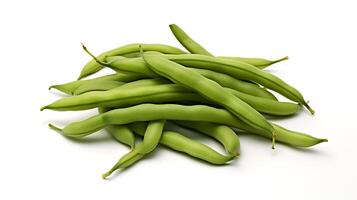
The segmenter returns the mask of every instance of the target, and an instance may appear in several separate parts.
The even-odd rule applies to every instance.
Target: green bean
[[[185,153],[191,156],[216,165],[222,165],[232,160],[236,156],[230,155],[223,155],[214,150],[208,146],[196,141],[189,138],[175,131],[171,131],[165,130],[162,134],[160,141],[160,145],[161,144],[167,147],[176,151]],[[145,126],[146,126],[144,122],[136,122],[131,124],[130,125],[131,129],[136,133],[143,136],[145,132]]]
[[[106,91],[111,89],[116,88],[125,84],[124,82],[115,81],[107,80],[96,80],[98,81],[93,81],[85,83],[78,87],[73,93],[73,95],[78,95],[89,92],[96,91]]]
[[[106,131],[115,139],[119,142],[128,145],[132,150],[135,146],[135,136],[129,126],[125,125],[110,125],[106,127],[105,126]],[[99,113],[104,113],[108,111],[109,111],[109,109],[101,107],[99,108],[98,109]]]
[[[238,156],[239,154],[239,150],[240,144],[239,139],[236,133],[229,127],[225,125],[203,122],[202,122],[180,121],[175,121],[175,123],[187,128],[192,129],[205,134],[216,139],[217,140],[223,145],[228,154]]]
[[[103,179],[111,175],[115,170],[120,169],[124,170],[123,165],[126,163],[125,167],[128,167],[133,164],[139,160],[144,156],[152,152],[156,147],[159,143],[163,130],[165,124],[165,120],[160,120],[156,121],[153,121],[149,122],[147,129],[146,129],[142,143],[141,143],[135,147],[132,151],[122,157],[109,171],[102,175]]]
[[[271,139],[271,134],[254,128],[249,126],[227,110],[203,105],[198,105],[188,106],[173,104],[142,104],[131,107],[115,109],[102,114],[96,115],[85,120],[74,122],[61,129],[51,124],[49,125],[51,128],[60,132],[65,136],[77,138],[84,137],[97,131],[108,125],[123,124],[127,124],[140,121],[150,121],[163,119],[170,120],[198,121],[216,123],[234,127],[241,130],[266,137]],[[302,147],[306,147],[323,142],[327,141],[326,139],[322,139],[311,137],[306,137],[306,135],[298,134],[295,132],[287,131],[272,123],[276,132],[276,140],[293,146]]]
[[[317,138],[307,134],[289,130],[276,124],[273,124],[274,128],[277,132],[277,136],[276,137],[277,141],[296,147],[309,147],[313,146],[322,142],[328,142],[328,139],[323,139]],[[269,135],[264,135],[265,137],[269,137]]]
[[[179,42],[185,47],[185,49],[192,53],[197,54],[199,54],[211,56],[214,56],[199,44],[196,42],[187,34],[178,26],[175,24],[168,25],[170,26],[171,31]]]
[[[157,51],[162,53],[177,54],[184,54],[185,52],[177,48],[168,45],[158,44],[141,44],[135,43],[137,44],[131,44],[125,45],[120,47],[103,53],[98,56],[98,59],[103,59],[108,56],[113,56],[126,54],[135,52],[139,52],[139,47],[140,45],[144,52],[145,51]],[[84,66],[82,70],[78,79],[80,79],[84,78],[101,70],[103,67],[94,60],[91,60]]]
[[[250,95],[234,90],[229,88],[225,88],[226,91],[229,92],[235,96],[236,96],[248,104],[261,113],[272,115],[278,115],[283,116],[288,115],[292,115],[298,112],[301,108],[302,107],[298,104],[287,102],[281,102],[274,100],[267,99]]]
[[[207,78],[212,80],[224,87],[230,88],[250,95],[261,97],[273,100],[277,100],[277,98],[272,94],[268,91],[264,89],[253,83],[251,83],[237,79],[236,79],[229,75],[216,72],[210,70],[195,68],[191,68],[191,70],[195,71]]]
[[[300,92],[293,87],[289,85],[279,78],[267,72],[258,69],[253,66],[246,63],[219,58],[201,55],[187,54],[185,55],[162,55],[166,58],[175,62],[189,67],[209,69],[210,70],[228,74],[238,79],[252,81],[260,84],[267,88],[271,89],[277,92],[291,100],[299,103],[303,105],[313,114],[315,112],[309,106],[304,99]]]
[[[196,42],[178,26],[174,24],[170,24],[170,28],[172,32],[176,38],[190,53],[197,54],[205,55],[210,56],[214,56],[199,44]],[[227,57],[219,57],[222,58],[240,61],[240,62],[244,62],[252,65],[258,68],[263,69],[275,63],[283,61],[288,59],[288,57],[285,57],[277,60],[273,60],[273,61],[265,59],[259,58],[255,58],[235,57],[229,57],[225,56]]]
[[[171,61],[159,55],[154,54],[150,54],[144,53],[143,56],[144,60],[155,73],[167,78],[175,83],[181,84],[197,92],[201,95],[210,100],[226,108],[243,121],[251,126],[256,128],[267,132],[272,134],[273,142],[274,145],[274,130],[273,128],[262,115],[246,103],[226,90],[221,86],[217,83],[204,77],[198,73],[194,72],[191,70],[181,65]]]
[[[220,56],[217,57],[220,58],[232,60],[235,60],[241,62],[247,63],[261,69],[264,69],[269,66],[276,63],[286,60],[288,60],[288,56],[275,60],[269,60],[260,58],[256,58],[238,57]]]
[[[96,91],[76,96],[69,97],[63,98],[49,105],[42,107],[41,110],[50,109],[60,111],[77,110],[81,110],[90,109],[98,107],[122,107],[134,105],[142,103],[151,103],[174,102],[190,100],[197,102],[204,102],[204,99],[196,94],[191,92],[184,92],[188,90],[183,87],[178,85],[166,84],[167,85],[148,86],[138,87],[132,88],[130,87],[122,89],[119,88],[107,91]]]
[[[158,79],[143,79],[141,80],[135,81],[113,89],[108,91],[93,92],[86,94],[64,98],[61,99],[49,105],[42,107],[41,110],[48,109],[56,110],[60,111],[79,110],[91,109],[99,106],[108,107],[114,107],[116,108],[129,106],[144,103],[184,102],[185,101],[211,105],[218,105],[205,99],[201,96],[179,85],[173,84],[167,84],[166,80]],[[224,88],[226,91],[231,93],[244,101],[258,111],[266,114],[277,115],[290,115],[295,113],[300,110],[300,105],[297,104],[266,99],[245,94],[228,88]]]
[[[116,88],[119,90],[121,90],[126,89],[124,90],[139,88],[137,87],[152,86],[163,85],[168,84],[172,84],[172,82],[168,81],[170,80],[159,78],[152,79],[148,78],[147,79],[143,79],[135,81],[128,83],[125,84],[120,87]]]
[[[250,94],[256,96],[277,100],[275,96],[266,90],[253,83],[248,82],[239,80],[232,77],[228,75],[204,69],[194,68],[189,68],[204,76],[209,79],[213,80],[225,87],[228,87],[239,91],[245,93]],[[121,69],[119,70],[129,71],[137,73],[141,73],[145,74],[145,76],[157,78],[159,75],[155,74],[152,70],[150,70],[142,58],[136,58],[126,59],[122,57],[108,57],[106,61],[108,61],[111,68],[116,70]]]
[[[129,82],[137,80],[144,77],[144,75],[143,74],[127,72],[117,72],[119,73],[107,75],[100,77],[92,79],[86,80],[79,80],[66,83],[65,84],[55,85],[50,86],[49,89],[51,89],[53,88],[70,95],[73,95],[74,91],[79,87],[84,84],[94,81],[103,80],[107,81],[112,81]]]

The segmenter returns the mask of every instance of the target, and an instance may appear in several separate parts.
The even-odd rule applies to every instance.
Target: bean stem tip
[[[53,124],[50,123],[48,124],[49,128],[50,128],[56,131],[61,132],[62,132],[62,129],[53,125]]]

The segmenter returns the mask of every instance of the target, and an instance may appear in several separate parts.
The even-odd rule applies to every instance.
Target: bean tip
[[[63,130],[59,128],[50,123],[48,124],[49,128],[50,128],[56,131],[60,132]]]
[[[107,180],[107,177],[111,175],[109,174],[111,173],[107,172],[103,174],[102,175],[102,179]]]

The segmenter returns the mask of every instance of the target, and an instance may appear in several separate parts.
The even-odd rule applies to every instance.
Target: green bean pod
[[[62,130],[50,124],[49,126],[55,130],[59,131],[65,136],[77,138],[84,137],[97,131],[108,125],[123,124],[127,124],[140,121],[150,121],[163,119],[170,120],[197,121],[216,123],[234,127],[241,130],[266,137],[271,138],[270,134],[252,127],[243,122],[229,111],[204,105],[187,106],[174,104],[143,104],[130,107],[115,109],[102,114],[96,115],[87,119],[78,122],[74,122],[66,126]],[[326,142],[328,140],[311,137],[306,137],[306,135],[280,128],[279,126],[272,124],[276,132],[276,140],[297,147],[308,147],[322,142]]]
[[[277,98],[272,94],[268,91],[264,89],[253,83],[248,82],[233,78],[233,77],[226,74],[224,74],[209,70],[196,68],[191,68],[191,70],[195,71],[207,78],[212,80],[224,87],[230,88],[247,94],[255,96],[273,100],[277,100]]]
[[[142,103],[151,103],[174,102],[190,100],[196,102],[202,102],[206,101],[196,94],[191,92],[187,92],[187,89],[183,87],[178,85],[167,84],[165,85],[147,86],[131,88],[131,87],[126,88],[122,89],[119,88],[107,91],[96,91],[76,96],[69,97],[63,98],[49,105],[42,107],[41,110],[50,109],[59,111],[78,110],[83,110],[90,109],[98,107],[125,107]]]
[[[236,79],[226,74],[216,72],[209,70],[197,68],[189,68],[204,76],[209,79],[213,80],[225,87],[231,88],[239,91],[245,93],[269,99],[277,100],[276,97],[265,89],[260,87],[256,84]],[[109,67],[115,70],[119,70],[138,73],[142,73],[144,76],[156,78],[160,77],[156,73],[149,69],[149,68],[142,58],[127,58],[115,56],[107,57],[106,61],[109,63]]]
[[[210,56],[214,56],[203,47],[195,41],[186,33],[178,26],[174,24],[170,24],[170,28],[172,32],[176,38],[190,53],[194,54],[198,54]],[[275,63],[277,63],[288,59],[288,57],[284,57],[280,59],[274,60],[269,60],[261,58],[254,58],[238,57],[220,56],[220,58],[223,58],[232,60],[236,60],[238,61],[247,63],[261,69],[263,69]]]
[[[167,54],[183,54],[187,53],[179,49],[168,45],[158,44],[144,44],[136,43],[134,44],[130,44],[122,46],[118,48],[107,51],[103,53],[98,56],[98,59],[102,60],[106,57],[110,56],[114,56],[126,54],[135,52],[139,52],[141,47],[143,51],[156,51]],[[80,79],[84,78],[101,70],[103,67],[94,60],[91,60],[84,66],[82,70],[78,79]]]
[[[42,107],[41,110],[50,109],[60,111],[80,110],[91,109],[97,107],[113,107],[117,108],[121,107],[125,107],[142,103],[153,103],[182,102],[186,101],[217,106],[214,102],[207,100],[201,96],[179,85],[173,84],[167,84],[166,80],[158,79],[144,79],[129,83],[122,86],[106,91],[93,92],[71,97],[63,98],[49,105]],[[228,88],[224,88],[226,91],[231,93],[244,101],[258,111],[262,113],[273,115],[292,115],[299,111],[301,107],[297,104],[266,99],[245,94]]]
[[[239,153],[240,144],[238,135],[232,130],[229,126],[211,123],[203,122],[181,121],[175,121],[175,123],[187,128],[192,129],[201,133],[203,133],[218,140],[224,147],[227,153],[231,155],[237,156],[241,153]]]
[[[64,84],[54,85],[50,86],[49,89],[53,88],[70,95],[73,95],[74,91],[79,87],[84,84],[91,83],[89,82],[96,81],[112,81],[129,82],[137,80],[142,78],[146,76],[145,75],[137,73],[125,72],[117,72],[116,74],[112,74],[103,76],[100,77],[87,80],[80,80],[69,82]]]
[[[206,78],[199,74],[181,65],[171,61],[165,58],[160,55],[152,54],[148,54],[144,53],[143,56],[144,60],[155,73],[167,78],[175,83],[181,84],[197,92],[201,95],[210,100],[224,107],[233,113],[239,118],[246,123],[258,129],[260,129],[272,134],[272,137],[274,137],[274,129],[262,115],[246,103],[226,90],[221,86],[217,83],[211,80]]]
[[[220,56],[216,56],[219,58],[227,59],[247,63],[256,67],[260,69],[264,69],[273,64],[286,60],[288,60],[288,56],[275,60],[269,60],[261,58],[254,58],[242,57],[238,57]]]
[[[304,147],[304,148],[313,146],[323,142],[328,142],[328,139],[322,138],[317,138],[307,134],[290,130],[276,124],[272,123],[273,126],[276,131],[276,140],[281,142],[282,143],[295,147]],[[258,134],[265,137],[269,138],[269,134],[268,134],[261,132],[255,132]]]
[[[171,31],[179,42],[181,43],[181,45],[185,47],[185,49],[189,51],[190,53],[199,54],[211,56],[214,56],[203,47],[198,43],[195,41],[186,33],[178,26],[176,24],[172,24],[170,25],[169,26]]]
[[[135,136],[133,132],[128,125],[110,125],[106,127],[105,126],[106,131],[116,140],[119,142],[129,146],[132,150],[135,146]],[[98,109],[99,113],[104,113],[108,111],[109,111],[109,109],[101,107],[99,108]]]
[[[124,82],[115,81],[107,80],[96,80],[98,81],[93,81],[85,83],[80,86],[75,90],[74,89],[73,95],[78,95],[83,94],[88,92],[97,91],[106,91],[111,89],[116,88],[125,84]]]
[[[223,155],[214,150],[208,146],[196,141],[189,138],[175,131],[171,131],[165,130],[162,134],[160,141],[160,145],[161,144],[167,147],[176,151],[185,153],[195,158],[197,158],[212,164],[218,165],[222,165],[232,160],[236,156],[230,155]],[[136,133],[142,136],[144,135],[146,126],[144,122],[137,122],[130,124],[131,129]]]
[[[102,175],[103,179],[111,175],[115,170],[120,169],[126,169],[122,166],[128,167],[138,161],[144,156],[147,154],[151,153],[156,147],[159,143],[163,130],[165,124],[165,120],[160,120],[156,121],[151,121],[148,125],[144,135],[143,142],[138,145],[130,152],[122,157],[110,170]]]
[[[223,73],[228,74],[238,79],[252,81],[277,92],[289,99],[293,101],[297,102],[303,105],[313,114],[314,112],[309,106],[304,99],[302,95],[298,90],[286,83],[275,75],[269,73],[262,70],[258,69],[253,66],[243,62],[235,61],[226,59],[218,58],[202,55],[187,54],[185,55],[161,55],[164,57],[177,63],[190,67],[207,69]]]

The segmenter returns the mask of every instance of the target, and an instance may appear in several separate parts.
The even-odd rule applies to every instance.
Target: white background
[[[356,199],[355,188],[357,184],[356,133],[356,55],[357,50],[356,5],[351,1],[245,1],[154,1],[15,1],[0,2],[1,107],[0,170],[0,199],[145,199],[182,199],[186,198],[209,199]],[[307,150],[294,149],[280,144],[275,151],[270,149],[270,141],[252,136],[241,136],[242,156],[229,165],[219,167],[206,164],[160,147],[152,156],[124,172],[115,174],[109,181],[102,180],[100,175],[112,166],[119,157],[128,151],[126,147],[115,142],[102,131],[80,142],[69,140],[47,128],[47,123],[52,122],[61,125],[90,116],[94,112],[67,112],[39,111],[40,107],[59,98],[59,93],[47,91],[49,85],[74,80],[89,58],[81,49],[80,42],[85,42],[93,52],[98,53],[128,43],[137,42],[169,44],[179,46],[168,27],[170,23],[178,24],[200,43],[216,55],[230,55],[263,57],[273,59],[288,55],[291,60],[273,66],[270,70],[300,90],[311,103],[316,112],[314,117],[304,111],[293,118],[277,121],[289,128],[328,138],[329,142]]]

